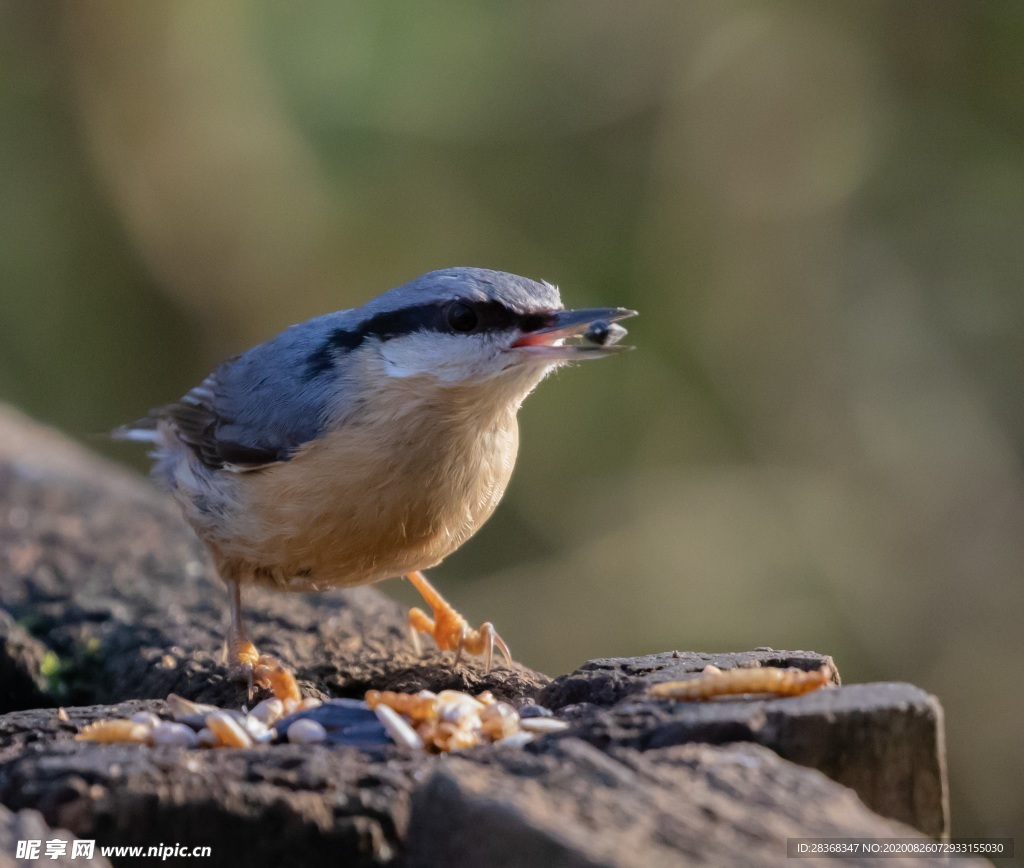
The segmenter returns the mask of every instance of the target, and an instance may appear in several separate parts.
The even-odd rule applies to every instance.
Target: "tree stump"
[[[236,708],[246,700],[244,687],[227,679],[221,655],[226,594],[174,507],[148,483],[11,411],[0,412],[0,806],[0,855],[13,848],[16,835],[45,822],[103,846],[209,845],[213,863],[265,866],[341,863],[348,865],[650,866],[686,863],[780,862],[789,837],[940,837],[948,830],[942,718],[937,700],[908,684],[840,686],[797,698],[692,704],[649,700],[648,685],[693,674],[709,662],[719,666],[795,665],[808,669],[834,665],[821,654],[764,649],[725,656],[672,652],[622,660],[597,660],[555,680],[521,666],[484,673],[473,660],[457,668],[441,654],[416,659],[409,648],[404,609],[370,587],[306,596],[252,592],[245,601],[250,630],[258,646],[293,667],[307,695],[361,697],[367,689],[491,691],[516,705],[540,701],[571,722],[570,730],[520,748],[489,746],[438,757],[393,746],[370,753],[350,747],[279,745],[216,751],[75,742],[74,735],[86,722],[146,710],[164,712],[167,693]]]

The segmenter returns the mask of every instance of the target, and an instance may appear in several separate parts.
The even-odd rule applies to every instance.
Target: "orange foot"
[[[508,646],[496,632],[491,622],[485,622],[477,629],[470,628],[464,618],[445,600],[420,571],[415,571],[406,576],[420,593],[432,610],[433,618],[418,608],[412,608],[409,613],[410,635],[417,654],[421,654],[422,650],[419,633],[431,634],[440,650],[456,650],[455,664],[459,662],[463,651],[484,657],[485,673],[492,669],[495,646],[500,651],[508,668],[513,664]]]
[[[227,638],[227,656],[231,667],[229,673],[232,678],[248,684],[248,700],[252,700],[255,685],[274,691],[275,697],[287,703],[290,700],[297,703],[302,697],[294,677],[289,670],[274,657],[260,653],[248,638],[242,621],[240,583],[236,580],[225,580],[229,590],[230,622]]]
[[[244,638],[229,639],[229,655],[231,662],[230,677],[248,684],[248,697],[251,701],[256,686],[271,690],[275,697],[283,701],[292,700],[298,702],[302,697],[294,676],[277,658],[266,654],[261,654],[249,640]]]

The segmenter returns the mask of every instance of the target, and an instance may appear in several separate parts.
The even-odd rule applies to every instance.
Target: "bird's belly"
[[[517,447],[517,431],[496,431],[481,444],[473,443],[458,451],[449,440],[441,450],[431,447],[388,451],[388,461],[380,462],[380,443],[365,444],[349,430],[344,437],[327,435],[312,448],[277,466],[238,477],[238,506],[230,523],[232,530],[209,542],[223,574],[284,589],[299,591],[368,583],[432,567],[454,551],[490,517],[508,483]]]

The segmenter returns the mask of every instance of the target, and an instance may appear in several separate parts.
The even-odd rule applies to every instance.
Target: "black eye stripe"
[[[495,301],[462,300],[457,301],[470,307],[477,317],[477,323],[469,332],[454,329],[448,317],[452,301],[427,303],[378,314],[369,318],[353,329],[336,329],[329,336],[327,342],[307,357],[307,378],[312,379],[331,370],[338,351],[354,351],[366,340],[371,338],[385,341],[423,331],[451,334],[479,334],[494,331],[503,331],[518,327],[524,332],[535,331],[549,324],[551,317],[542,313],[525,314],[514,311]]]
[[[376,315],[363,322],[355,331],[339,331],[338,337],[331,339],[337,344],[351,350],[368,338],[375,338],[384,341],[422,331],[449,333],[458,333],[449,322],[450,301],[413,306]],[[477,317],[477,322],[473,330],[478,333],[506,330],[519,326],[534,330],[541,327],[546,317],[536,314],[521,314],[511,310],[498,302],[459,301],[473,310]],[[359,342],[353,341],[354,336]]]
[[[552,322],[552,317],[547,314],[528,314],[524,315],[520,315],[518,325],[522,332],[531,332],[536,331],[548,325]]]

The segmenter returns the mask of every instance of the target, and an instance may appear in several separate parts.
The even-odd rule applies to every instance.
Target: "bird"
[[[432,614],[414,607],[407,618],[414,647],[421,654],[420,634],[431,635],[439,649],[483,656],[484,669],[490,672],[496,648],[510,667],[511,652],[490,621],[472,629],[423,574],[459,548],[493,514],[509,483],[519,444],[517,413],[524,400],[549,373],[571,362],[604,357],[628,348],[617,343],[626,330],[614,323],[637,313],[624,308],[565,309],[556,285],[494,270],[456,267],[426,273],[355,308],[328,313],[293,326],[223,363],[185,396],[112,433],[116,438],[149,443],[154,480],[171,495],[210,555],[228,591],[230,619],[225,642],[232,674],[267,687],[266,672],[281,664],[258,651],[247,635],[242,615],[241,588],[252,583],[290,592],[354,586],[405,575],[423,597]]]

